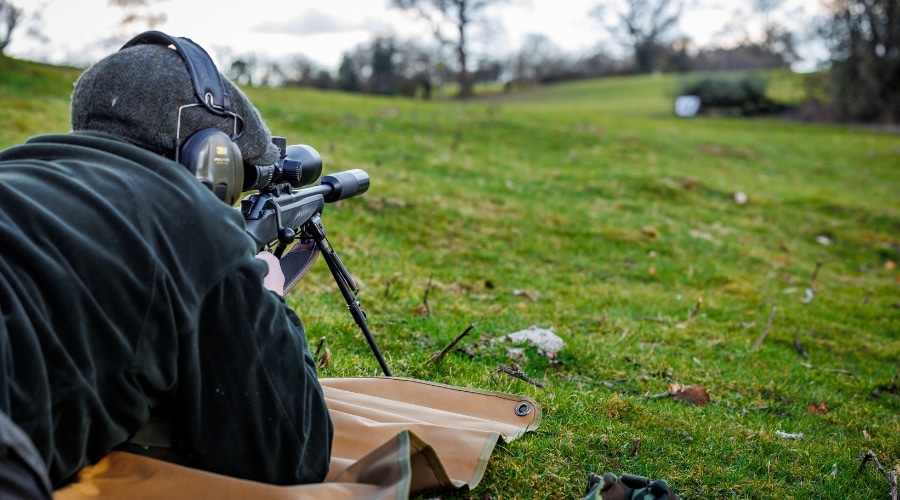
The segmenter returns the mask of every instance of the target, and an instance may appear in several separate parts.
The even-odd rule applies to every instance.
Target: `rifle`
[[[366,323],[366,314],[361,308],[357,296],[359,291],[351,275],[327,240],[321,217],[325,204],[349,198],[367,192],[369,185],[369,176],[363,169],[352,169],[320,177],[322,168],[322,158],[315,149],[307,145],[286,145],[286,138],[273,136],[273,142],[282,153],[274,165],[260,166],[245,166],[243,191],[258,191],[242,199],[239,208],[245,220],[246,230],[255,241],[258,251],[269,250],[278,258],[285,276],[284,294],[288,293],[307,272],[321,254],[333,276],[356,323],[364,335],[385,375],[391,377],[391,373]]]

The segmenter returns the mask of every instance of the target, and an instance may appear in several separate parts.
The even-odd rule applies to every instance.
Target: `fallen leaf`
[[[892,260],[887,260],[884,265],[884,268],[888,270],[892,270],[896,268],[896,262]]]
[[[322,355],[317,362],[317,366],[320,368],[331,364],[332,359],[330,350],[326,347]]]
[[[733,194],[733,198],[736,203],[740,205],[747,203],[748,199],[747,195],[745,193],[738,191]]]
[[[800,340],[796,337],[794,337],[793,341],[795,349],[800,356],[805,359],[808,359],[809,355],[803,346]]]
[[[711,235],[711,234],[695,230],[692,230],[688,233],[691,237],[708,241],[716,245],[720,245],[722,243]]]
[[[365,202],[370,209],[375,211],[379,211],[383,210],[387,207],[400,208],[405,208],[407,204],[405,200],[397,198],[373,198],[365,200]]]
[[[637,457],[639,448],[641,441],[639,438],[635,438],[632,442],[632,446],[630,454],[629,453],[630,458],[635,458]]]
[[[699,182],[693,179],[682,179],[678,182],[682,188],[686,190],[696,190],[699,186]]]
[[[827,236],[824,235],[820,235],[815,238],[816,242],[823,245],[828,246],[832,244],[832,240]]]
[[[701,386],[687,386],[671,392],[673,392],[673,398],[676,400],[686,402],[698,406],[703,406],[710,403],[710,397],[706,389]]]
[[[412,310],[412,314],[415,316],[425,316],[429,314],[429,310],[427,305],[425,304],[421,304]]]
[[[522,296],[530,300],[535,301],[539,300],[539,293],[532,291],[525,290],[521,290],[515,289],[517,290],[513,290],[513,294],[518,296]]]
[[[818,414],[829,413],[830,409],[825,402],[820,402],[818,403],[814,402],[809,404],[807,408],[807,412],[813,414]]]

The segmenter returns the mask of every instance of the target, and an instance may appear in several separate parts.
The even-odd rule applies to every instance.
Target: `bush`
[[[720,76],[709,76],[684,83],[679,90],[679,95],[697,95],[701,101],[701,112],[717,111],[731,114],[736,113],[746,116],[777,113],[785,111],[788,107],[766,96],[766,81],[762,77],[756,76],[726,77]]]

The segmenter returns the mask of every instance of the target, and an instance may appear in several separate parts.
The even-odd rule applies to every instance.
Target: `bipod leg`
[[[325,231],[320,217],[317,213],[304,224],[304,232],[313,238],[332,274],[356,323],[364,335],[382,370],[387,377],[393,377],[391,372],[367,325],[365,312],[361,308],[356,296],[358,290],[349,272],[329,244],[325,236]]]

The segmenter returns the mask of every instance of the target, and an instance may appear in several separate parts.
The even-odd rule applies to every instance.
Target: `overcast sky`
[[[378,36],[393,35],[400,39],[418,38],[423,41],[432,41],[423,24],[410,13],[388,8],[388,0],[161,0],[151,10],[166,15],[168,21],[156,28],[172,35],[189,37],[208,50],[219,61],[230,54],[242,55],[254,53],[272,59],[301,54],[311,59],[324,69],[336,70],[343,53]],[[542,34],[566,53],[579,54],[602,47],[613,54],[622,49],[618,43],[609,39],[603,23],[587,14],[598,4],[606,4],[608,14],[613,17],[615,0],[512,0],[490,8],[486,13],[492,21],[488,38],[480,37],[473,40],[475,50],[488,45],[495,56],[507,55],[520,47],[527,34]],[[86,65],[119,48],[100,44],[102,40],[117,32],[124,11],[108,6],[108,0],[10,0],[28,13],[42,10],[41,31],[48,41],[40,42],[20,28],[6,52],[13,56],[56,63]],[[715,38],[734,17],[737,9],[749,14],[750,0],[683,0],[689,7],[684,10],[678,30],[701,47]],[[810,16],[821,11],[820,0],[786,0],[773,18],[793,30],[805,30]],[[754,29],[752,20],[746,18],[738,24],[750,32]],[[824,53],[816,51],[806,65],[811,65]]]

